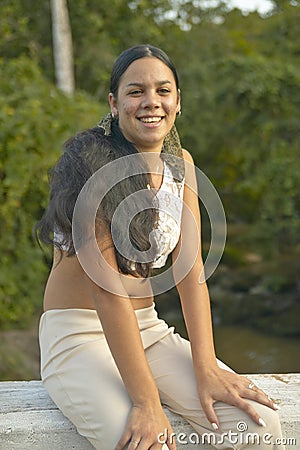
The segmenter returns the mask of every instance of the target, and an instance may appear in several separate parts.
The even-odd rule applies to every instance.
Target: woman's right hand
[[[147,405],[133,405],[123,434],[120,439],[114,450],[121,450],[125,449],[132,450],[161,450],[167,448],[170,450],[176,450],[175,438],[173,435],[173,430],[163,410],[161,405],[155,407]]]

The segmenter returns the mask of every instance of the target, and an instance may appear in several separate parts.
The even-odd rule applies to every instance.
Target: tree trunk
[[[56,79],[57,87],[66,94],[71,95],[74,93],[75,86],[74,75],[73,52],[72,45],[72,36],[68,11],[67,0],[51,0],[52,27],[53,41],[53,49]]]

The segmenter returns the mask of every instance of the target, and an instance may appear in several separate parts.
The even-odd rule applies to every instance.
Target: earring
[[[182,113],[181,110],[181,109],[176,113],[177,117],[180,117]]]
[[[115,114],[112,110],[111,115],[113,119],[114,119],[118,117],[118,114]]]

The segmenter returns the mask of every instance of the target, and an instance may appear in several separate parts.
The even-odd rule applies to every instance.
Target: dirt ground
[[[38,319],[36,319],[30,328],[25,330],[12,330],[0,331],[0,381],[21,380],[35,380],[40,379],[39,366],[38,324]]]

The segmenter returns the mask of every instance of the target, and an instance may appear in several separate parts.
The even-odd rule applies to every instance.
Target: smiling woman
[[[147,57],[133,61],[126,71],[122,76],[117,91],[117,93],[112,85],[109,99],[112,113],[115,117],[119,117],[119,125],[125,137],[136,145],[140,151],[148,151],[160,153],[165,136],[169,133],[174,124],[175,119],[180,110],[180,93],[177,82],[172,71],[164,62],[152,57]]]
[[[267,432],[275,438],[282,436],[274,402],[247,378],[236,373],[215,357],[208,289],[205,282],[199,283],[199,276],[203,271],[200,231],[201,226],[195,169],[191,155],[182,149],[174,123],[180,108],[180,91],[175,67],[163,51],[150,45],[140,45],[127,50],[119,56],[112,71],[109,101],[111,112],[96,127],[77,134],[65,144],[64,152],[52,173],[50,202],[44,217],[39,224],[41,240],[54,244],[54,264],[49,277],[44,296],[44,311],[40,323],[41,371],[43,383],[56,404],[97,450],[176,450],[176,443],[171,439],[173,431],[161,404],[187,419],[199,435],[214,434],[217,449],[243,449],[243,443],[230,442],[230,434],[241,420],[247,424],[248,432],[259,436]],[[172,257],[172,273],[180,298],[189,339],[185,340],[156,315],[152,282],[153,269],[164,267],[170,253]],[[251,449],[284,449],[283,445],[268,446],[260,442]],[[135,210],[138,191],[143,191],[143,209]],[[94,216],[85,213],[96,200],[97,208]],[[93,186],[108,188],[103,198]],[[83,212],[77,221],[78,199]],[[119,243],[130,249],[129,254],[119,249]],[[89,243],[94,243],[93,251],[89,251]],[[81,264],[84,256],[87,265]]]

